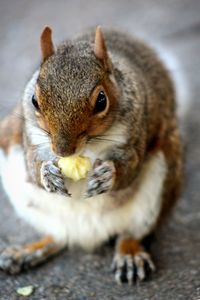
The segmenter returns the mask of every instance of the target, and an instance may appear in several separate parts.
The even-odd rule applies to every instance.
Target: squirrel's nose
[[[73,144],[69,144],[64,141],[60,141],[62,142],[54,143],[52,141],[52,149],[54,153],[58,156],[63,157],[69,156],[74,154],[76,150],[76,146]]]

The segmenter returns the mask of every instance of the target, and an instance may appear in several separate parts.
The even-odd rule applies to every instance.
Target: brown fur
[[[27,244],[23,247],[26,249],[30,251],[34,251],[40,249],[42,249],[50,244],[54,243],[54,239],[53,241],[52,237],[46,236],[48,237],[43,237],[42,239],[30,244]]]
[[[52,40],[52,32],[50,28],[49,27],[45,27],[41,35],[40,42],[41,45],[42,59],[43,62],[47,60],[50,56],[54,54],[54,46]]]
[[[104,66],[105,69],[110,70],[111,70],[111,63],[110,59],[108,55],[106,46],[103,34],[99,25],[96,29],[95,36],[94,48],[94,52],[97,58],[101,60],[103,62]]]
[[[163,194],[163,203],[161,213],[158,222],[163,222],[165,218],[169,213],[174,206],[180,194],[182,188],[183,180],[183,151],[179,131],[177,127],[176,121],[175,119],[171,121],[171,129],[169,126],[168,133],[166,139],[163,143],[162,148],[166,158],[168,166],[168,174],[167,178],[165,182]]]
[[[105,156],[105,161],[111,161],[116,171],[113,175],[114,183],[113,187],[115,191],[121,190],[138,178],[144,162],[158,151],[163,150],[168,166],[167,178],[164,184],[162,209],[156,225],[160,223],[172,208],[180,192],[183,174],[182,167],[182,146],[176,118],[174,89],[169,74],[155,53],[144,43],[125,34],[111,30],[105,30],[103,35],[99,27],[94,31],[87,32],[75,40],[64,42],[55,52],[51,34],[51,29],[46,27],[41,36],[42,62],[37,80],[35,93],[39,106],[39,112],[35,113],[31,100],[27,103],[22,103],[23,108],[27,109],[24,118],[28,113],[34,123],[47,131],[49,136],[53,152],[49,149],[48,158],[52,159],[58,156],[67,156],[75,153],[78,147],[96,136],[104,137],[109,127],[121,124],[127,129],[124,134],[125,144],[117,146],[110,147]],[[43,154],[35,148],[29,135],[26,125],[29,120],[22,120],[10,114],[0,125],[0,146],[7,152],[12,144],[23,144],[29,177],[29,180],[41,186],[41,165],[44,158]],[[133,256],[142,250],[140,243],[130,238],[119,241],[117,249],[120,254],[129,254]],[[94,113],[95,102],[101,86],[108,98],[108,108],[103,112],[98,114]],[[46,239],[41,242],[24,247],[34,252],[38,249],[43,249],[51,243],[51,239]],[[23,114],[20,103],[16,110]]]
[[[127,127],[127,142],[123,146],[112,148],[105,158],[114,162],[116,170],[115,190],[121,189],[127,186],[136,178],[146,158],[162,148],[169,166],[169,174],[165,186],[164,197],[164,203],[163,210],[168,211],[179,194],[182,172],[181,144],[176,122],[174,92],[172,83],[168,73],[153,51],[140,41],[114,31],[104,31],[105,41],[101,30],[97,28],[96,33],[92,32],[86,34],[74,41],[63,43],[41,66],[40,73],[37,83],[36,93],[41,112],[38,120],[40,125],[50,133],[53,152],[61,156],[66,156],[71,154],[90,137],[104,134],[113,123],[124,123]],[[99,86],[103,87],[108,98],[109,108],[105,113],[94,115],[93,110],[96,96],[95,92]],[[119,63],[120,57],[126,57],[133,69],[121,69]],[[110,55],[111,66],[108,71],[101,58],[108,58],[107,47]],[[115,79],[114,83],[110,79],[111,74]],[[174,195],[169,200],[168,194]],[[115,52],[119,56],[115,59]]]
[[[23,117],[21,120],[22,115],[21,104],[18,104],[14,111],[4,119],[1,121],[0,126],[0,147],[7,153],[12,145],[17,144],[22,144]]]
[[[182,155],[181,144],[176,122],[174,93],[172,84],[168,73],[153,51],[140,41],[114,31],[104,31],[105,40],[99,27],[95,33],[91,32],[84,35],[73,42],[67,42],[61,45],[55,53],[51,35],[51,29],[45,28],[41,36],[41,45],[44,61],[41,66],[36,88],[36,94],[40,109],[37,118],[39,126],[48,131],[50,135],[53,150],[57,155],[66,156],[71,154],[90,137],[101,135],[114,123],[124,123],[127,127],[127,142],[123,146],[112,148],[105,158],[114,162],[116,171],[115,190],[124,188],[136,178],[146,158],[154,152],[163,149],[169,168],[169,174],[165,184],[163,212],[168,211],[178,196],[182,179]],[[11,143],[22,143],[22,123],[14,117],[10,117],[1,124],[2,130],[1,144],[4,149],[8,148]],[[29,138],[24,134],[24,143],[26,150],[26,159],[30,175],[33,181],[37,183],[40,170],[41,162],[31,147]],[[96,96],[94,92],[99,86],[103,87],[108,98],[109,106],[105,113],[94,115],[93,110]],[[120,57],[126,57],[132,66],[131,70],[121,69],[119,62]],[[108,48],[112,65],[108,71],[101,59],[108,58],[107,48]],[[111,74],[115,78],[114,82],[109,79]],[[114,53],[118,54],[116,59]]]
[[[0,268],[6,272],[11,274],[15,274],[21,271],[42,263],[52,256],[59,252],[63,249],[63,245],[57,243],[50,237],[44,237],[44,238],[33,243],[20,246],[16,247],[10,247],[4,250],[1,254]]]
[[[117,245],[117,252],[122,255],[130,255],[135,256],[135,255],[143,250],[143,247],[141,246],[139,241],[129,238],[130,239],[125,239],[119,240],[118,244]]]

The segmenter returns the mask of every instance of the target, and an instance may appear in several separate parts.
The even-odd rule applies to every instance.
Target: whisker
[[[114,143],[119,142],[117,140],[105,138],[97,137],[92,137],[94,138],[90,138],[88,142],[93,142],[97,141],[110,142]]]
[[[26,117],[25,117],[22,115],[14,111],[13,113],[12,111],[12,114],[24,121],[28,122],[32,126],[39,129],[49,136],[50,136],[50,133],[46,130],[45,129],[38,126],[34,123],[33,124],[33,120],[29,119]]]
[[[30,145],[30,148],[35,151],[46,149],[50,146],[49,145],[48,143],[40,143],[42,144]]]
[[[117,134],[118,133],[114,134],[116,133],[112,133],[112,136],[119,136],[120,137],[125,135],[123,134],[119,134],[121,133]],[[110,135],[108,134],[104,134],[100,135],[100,137],[106,137]]]
[[[50,143],[46,142],[41,142],[43,143],[34,144],[30,146],[35,146],[48,145]]]
[[[47,138],[41,135],[42,136],[39,136],[38,140],[42,142],[49,143],[50,140]],[[38,135],[36,135],[32,134],[31,137],[38,137]],[[37,143],[37,140],[36,141]]]
[[[14,111],[10,114],[12,114],[24,121],[29,121],[27,122],[33,123],[33,120],[29,119],[26,117],[25,117],[19,113],[15,111]]]
[[[49,141],[49,138],[43,134],[38,134],[40,133],[36,134],[38,133],[31,133],[31,136],[36,137],[34,136],[39,137],[37,136],[41,137],[44,141]]]

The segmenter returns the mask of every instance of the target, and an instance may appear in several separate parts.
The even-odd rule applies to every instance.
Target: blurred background
[[[25,85],[40,62],[39,38],[43,27],[47,25],[52,26],[55,44],[65,39],[74,37],[86,28],[98,25],[115,27],[145,39],[150,44],[159,52],[171,72],[177,87],[181,129],[186,151],[186,165],[185,169],[186,177],[184,193],[168,225],[159,232],[152,250],[158,269],[157,273],[152,280],[132,288],[126,288],[117,287],[110,272],[110,264],[112,256],[112,250],[105,248],[99,253],[91,255],[78,250],[73,253],[66,252],[43,266],[20,276],[10,277],[0,272],[0,299],[18,299],[16,292],[17,287],[32,284],[35,290],[30,299],[150,299],[200,299],[200,199],[199,195],[200,179],[200,116],[200,89],[199,85],[200,73],[200,0],[126,0],[122,1],[108,0],[67,1],[39,0],[30,1],[26,0],[0,0],[0,114],[1,118],[9,112],[22,95]],[[15,215],[5,196],[1,190],[0,202],[1,206],[0,217],[0,248],[32,240],[36,234]]]
[[[6,103],[7,108],[21,96],[25,84],[34,70],[38,67],[40,60],[39,38],[44,25],[52,26],[55,42],[58,43],[64,39],[73,37],[82,31],[86,28],[98,25],[115,27],[143,38],[169,55],[171,54],[179,61],[179,65],[173,65],[173,62],[170,67],[173,72],[181,76],[193,72],[193,68],[197,67],[199,44],[198,32],[199,28],[200,1],[196,0],[170,0],[166,1],[158,0],[127,0],[123,1],[105,0],[99,1],[91,0],[83,1],[79,0],[69,1],[63,0],[55,1],[51,0],[39,1],[30,1],[24,0],[12,1],[0,0],[0,39],[1,43],[0,52],[0,63],[1,67],[0,82],[0,103]]]

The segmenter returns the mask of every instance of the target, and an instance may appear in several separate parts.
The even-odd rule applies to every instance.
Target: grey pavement
[[[26,82],[40,62],[39,37],[42,27],[47,24],[53,26],[56,43],[66,38],[72,37],[85,28],[99,24],[118,28],[140,36],[156,47],[172,54],[179,61],[179,65],[172,65],[171,70],[174,75],[184,76],[187,84],[183,84],[182,91],[187,90],[187,94],[182,95],[188,100],[188,106],[185,114],[180,121],[186,151],[185,166],[186,179],[183,194],[168,224],[159,230],[152,247],[152,252],[157,268],[156,274],[149,280],[133,287],[123,286],[116,286],[113,276],[110,271],[113,249],[107,246],[92,255],[80,250],[69,252],[65,251],[45,264],[20,275],[10,276],[0,272],[0,300],[25,299],[17,295],[16,288],[29,285],[34,286],[34,293],[28,298],[37,300],[72,299],[81,300],[81,299],[168,300],[188,299],[195,300],[200,300],[200,198],[199,194],[200,186],[200,90],[199,84],[200,76],[200,0],[171,0],[167,1],[155,0],[94,1],[90,0],[86,1],[54,1],[0,0],[0,117],[5,116],[20,98]],[[38,236],[31,228],[16,216],[1,188],[0,199],[0,249],[10,245],[33,241]]]

